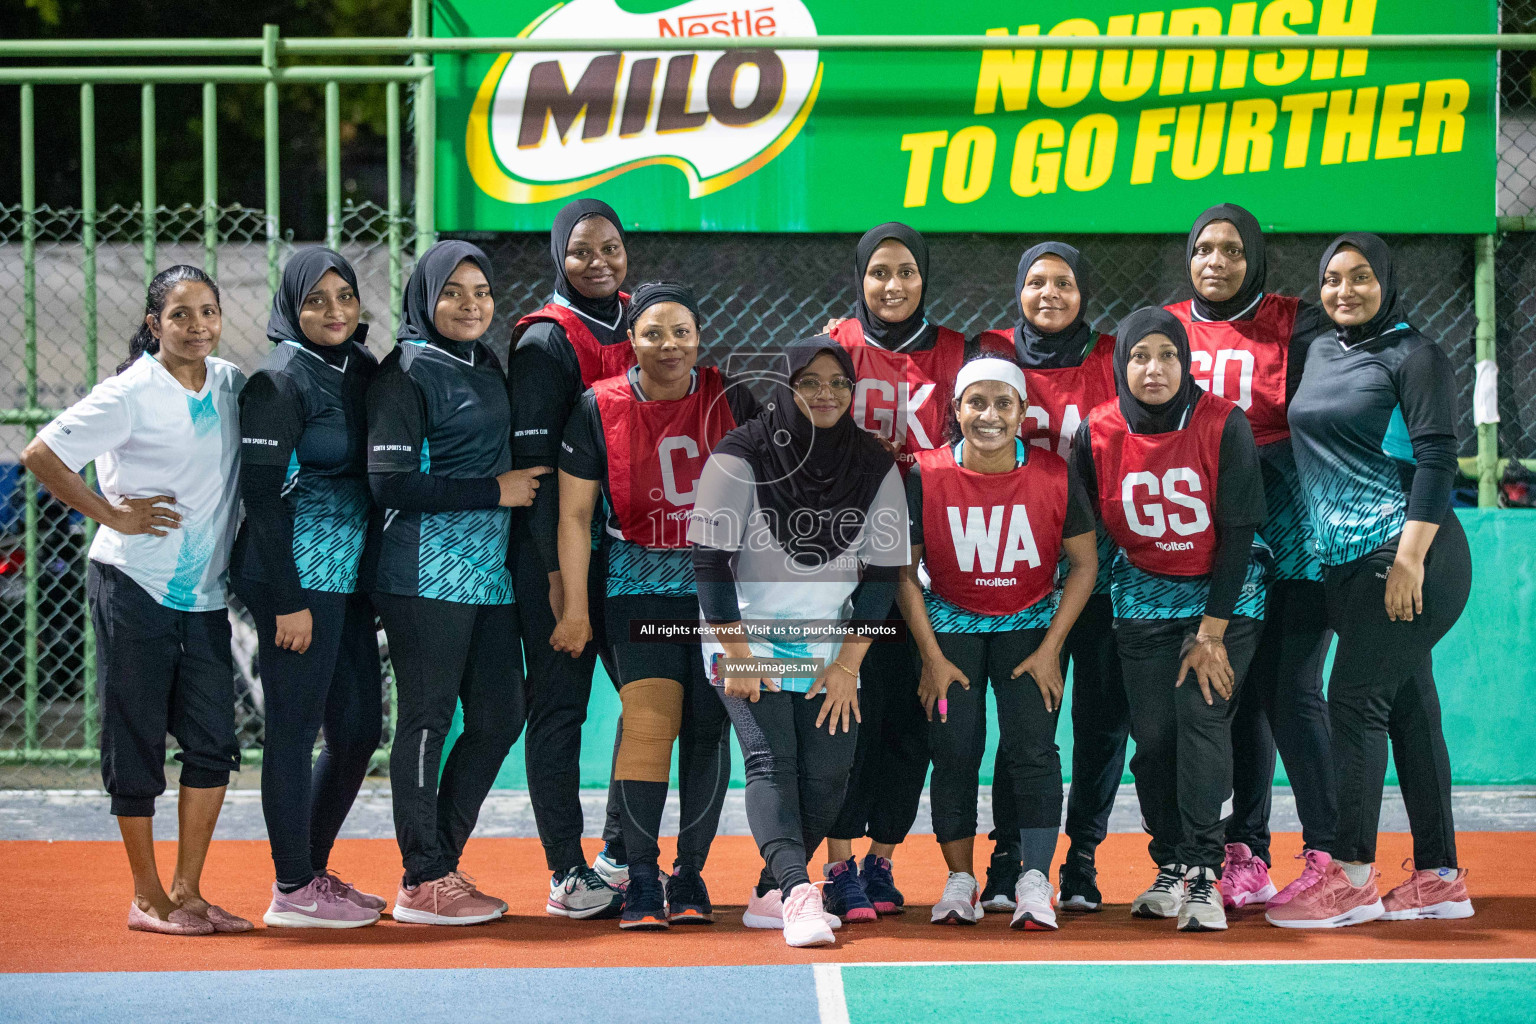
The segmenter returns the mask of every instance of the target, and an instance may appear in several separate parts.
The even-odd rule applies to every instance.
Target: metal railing
[[[18,213],[21,229],[22,405],[0,411],[0,424],[22,427],[29,438],[59,410],[39,402],[37,279],[40,217],[49,212],[37,202],[35,90],[76,85],[79,89],[81,205],[78,215],[83,346],[79,384],[87,389],[98,381],[98,248],[96,88],[136,86],[141,90],[142,176],[139,235],[145,284],[156,272],[167,219],[189,211],[167,211],[158,204],[156,155],[156,100],[159,87],[194,86],[202,90],[202,201],[198,207],[202,263],[212,274],[230,237],[225,223],[231,211],[220,206],[216,107],[220,85],[262,85],[265,205],[253,243],[264,242],[266,295],[276,289],[286,242],[278,214],[282,186],[278,86],[298,84],[318,86],[324,93],[325,241],[335,249],[353,240],[345,225],[361,208],[342,204],[340,91],[343,85],[384,84],[387,196],[374,243],[387,248],[388,303],[381,315],[392,336],[410,244],[417,255],[436,239],[433,215],[435,112],[432,54],[532,51],[675,51],[675,39],[428,38],[426,0],[413,0],[409,38],[284,38],[270,25],[259,39],[151,40],[0,40],[0,61],[173,59],[195,51],[201,60],[246,60],[252,63],[73,65],[16,64],[0,67],[0,84],[19,84],[21,193]],[[1233,51],[1275,49],[1280,40],[1261,36],[1017,36],[932,35],[774,38],[773,49],[833,51],[1128,50],[1161,49]],[[23,480],[25,577],[21,742],[0,741],[0,763],[92,760],[97,753],[95,686],[80,686],[82,719],[78,745],[46,747],[40,725],[41,658],[39,497],[34,479]],[[1482,35],[1284,36],[1285,49],[1349,50],[1536,51],[1536,34]],[[1498,237],[1487,235],[1470,238],[1475,360],[1497,360]],[[1498,425],[1476,426],[1476,456],[1463,461],[1477,478],[1479,505],[1494,505],[1501,464]],[[411,146],[415,173],[410,215],[404,213],[402,84],[411,90]],[[79,677],[94,679],[95,642],[88,617],[81,612]],[[361,57],[408,57],[404,66],[304,65],[285,61]],[[759,49],[762,40],[693,36],[687,44],[693,50]],[[1536,231],[1536,214],[1518,213],[1498,218],[1499,233]]]

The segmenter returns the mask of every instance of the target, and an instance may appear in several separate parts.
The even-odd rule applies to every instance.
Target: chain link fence
[[[86,532],[80,516],[41,493],[38,518],[38,686],[29,701],[25,678],[24,487],[15,459],[30,437],[25,426],[0,425],[0,756],[31,750],[43,752],[25,765],[0,766],[0,786],[90,785],[95,770],[87,755],[94,741],[87,690],[96,684],[87,670],[84,587]],[[155,210],[155,244],[150,273],[180,262],[212,268],[221,290],[223,329],[218,354],[250,372],[271,347],[264,334],[270,304],[268,251],[263,211],[230,206],[218,210],[215,246],[205,246],[203,209],[182,206]],[[81,214],[79,210],[42,208],[34,216],[37,403],[44,408],[63,408],[88,393],[92,374],[88,356]],[[146,267],[144,213],[138,206],[103,210],[96,219],[96,379],[108,377],[126,356],[129,339],[143,315]],[[361,204],[344,210],[341,250],[358,271],[364,318],[373,325],[370,344],[380,356],[389,351],[393,318],[389,213],[374,204]],[[22,410],[27,404],[21,207],[0,207],[0,378],[5,388],[0,407]],[[256,637],[247,614],[232,610],[238,731],[242,748],[259,751],[263,740],[263,692],[256,664]],[[277,246],[280,264],[299,244],[288,238]],[[397,219],[399,239],[412,239],[415,224]],[[389,743],[390,678],[386,674],[386,751]],[[402,283],[414,260],[407,245],[402,253]],[[65,760],[67,751],[88,752]]]

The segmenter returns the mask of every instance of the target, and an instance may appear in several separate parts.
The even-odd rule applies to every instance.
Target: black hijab
[[[1367,323],[1356,326],[1335,326],[1335,333],[1340,342],[1348,348],[1389,333],[1405,320],[1396,283],[1391,252],[1385,241],[1375,234],[1363,232],[1351,232],[1339,236],[1328,246],[1320,262],[1319,273],[1320,286],[1330,262],[1340,248],[1347,245],[1359,250],[1371,267],[1381,286],[1382,298],[1380,309]]]
[[[1048,241],[1036,245],[1025,251],[1018,264],[1014,292],[1019,311],[1019,318],[1015,326],[1015,354],[1023,367],[1038,369],[1050,369],[1080,365],[1097,336],[1086,320],[1088,297],[1087,265],[1075,247],[1059,241]],[[1047,255],[1056,256],[1070,267],[1076,280],[1080,298],[1079,310],[1073,322],[1059,332],[1047,333],[1040,331],[1025,315],[1020,297],[1029,271],[1035,262]]]
[[[401,321],[396,335],[399,340],[426,342],[467,360],[475,342],[455,342],[440,334],[434,324],[435,307],[441,292],[457,266],[465,260],[474,262],[491,282],[493,278],[491,262],[480,248],[468,242],[457,240],[445,240],[432,245],[418,260],[405,288]]]
[[[300,326],[300,310],[307,295],[327,272],[335,270],[356,294],[358,286],[355,270],[341,254],[322,246],[309,246],[295,252],[284,268],[279,286],[274,295],[266,331],[267,336],[275,345],[284,341],[294,341],[335,366],[344,361],[350,349],[347,343],[334,346],[319,345],[307,339]],[[363,343],[368,331],[368,324],[360,322],[348,342]]]
[[[761,415],[729,432],[715,448],[716,452],[740,457],[753,468],[757,504],[767,513],[775,539],[798,564],[815,569],[839,555],[858,539],[869,507],[895,460],[873,435],[857,427],[848,409],[831,428],[818,429],[800,410],[789,382],[824,351],[834,356],[845,376],[856,381],[852,359],[841,346],[828,343],[824,337],[793,342],[785,350],[786,367]],[[809,523],[805,510],[815,514],[815,523]]]
[[[1194,255],[1195,246],[1201,232],[1213,221],[1227,221],[1234,225],[1241,239],[1246,260],[1245,276],[1237,292],[1232,298],[1219,302],[1209,302],[1196,291],[1193,300],[1193,308],[1200,318],[1213,321],[1230,320],[1246,312],[1252,314],[1250,308],[1263,293],[1267,276],[1267,264],[1264,234],[1257,220],[1248,210],[1234,204],[1219,204],[1208,209],[1199,215],[1190,231],[1186,244],[1185,272],[1187,277]]]
[[[696,328],[702,328],[703,324],[696,295],[688,285],[674,282],[659,281],[643,283],[636,289],[625,312],[624,328],[631,332],[644,310],[659,303],[670,302],[681,304],[692,313]]]
[[[927,323],[925,309],[929,267],[928,247],[921,234],[903,223],[889,222],[871,229],[864,234],[857,245],[854,272],[855,314],[867,339],[887,349],[922,348],[929,339],[922,336],[935,334]],[[922,290],[916,308],[906,320],[894,324],[881,319],[869,309],[864,297],[864,278],[869,263],[881,243],[888,239],[898,241],[910,250],[917,264],[922,281]]]
[[[1186,331],[1181,321],[1165,308],[1149,306],[1132,311],[1118,326],[1114,356],[1114,370],[1119,406],[1132,432],[1139,434],[1155,434],[1180,429],[1186,416],[1204,392],[1192,379],[1190,348]],[[1160,405],[1148,405],[1132,395],[1128,382],[1127,368],[1132,348],[1145,337],[1154,333],[1161,333],[1168,337],[1176,347],[1181,369],[1180,387],[1168,401]]]
[[[603,325],[617,324],[623,307],[617,290],[608,298],[596,299],[585,296],[572,285],[565,273],[564,264],[566,249],[571,235],[582,220],[595,216],[605,218],[619,234],[622,242],[625,237],[621,221],[615,211],[607,204],[597,199],[583,198],[567,204],[558,213],[551,228],[550,251],[555,271],[555,292],[573,308]],[[622,338],[622,325],[616,325],[612,331]],[[599,333],[598,341],[609,344],[614,339],[602,337]]]

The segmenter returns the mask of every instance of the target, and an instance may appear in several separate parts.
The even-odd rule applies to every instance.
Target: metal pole
[[[280,161],[278,90],[276,81],[268,81],[263,87],[264,121],[265,223],[267,245],[267,279],[269,301],[276,292],[279,282],[280,207],[281,193],[279,181]],[[263,65],[275,69],[277,58],[278,26],[269,24],[263,27]]]
[[[20,89],[20,143],[23,220],[23,270],[24,364],[26,408],[29,413],[37,409],[37,331],[36,308],[36,184],[34,119],[35,113],[33,86],[25,82]],[[23,676],[24,698],[24,748],[32,752],[38,748],[38,564],[37,551],[38,529],[38,494],[36,477],[27,472],[24,476],[24,524],[25,575]],[[36,437],[36,425],[28,424],[28,439]]]
[[[217,201],[217,86],[212,82],[205,82],[203,86],[203,124],[202,139],[203,143],[204,213],[204,269],[211,276],[217,276],[218,213]]]
[[[326,187],[326,234],[327,244],[331,249],[339,251],[341,232],[340,132],[339,117],[339,83],[332,81],[326,83],[324,91],[325,103],[325,165]]]
[[[85,388],[89,390],[95,386],[98,376],[97,190],[94,86],[88,83],[81,86],[81,163],[83,267],[84,283],[83,306]],[[95,747],[100,740],[95,680],[96,640],[90,616],[86,610],[87,599],[84,581],[86,574],[82,571],[79,591],[82,632],[82,671],[80,679],[83,698],[83,716],[87,747]],[[81,558],[82,567],[96,528],[95,522],[86,517]],[[96,471],[93,463],[85,468],[84,479],[89,487],[96,487]]]
[[[402,244],[400,217],[401,185],[401,129],[399,103],[400,91],[398,83],[386,84],[386,110],[387,222],[389,255],[388,275],[389,279],[389,295],[386,319],[389,337],[394,338],[396,331],[396,317],[401,300]]]
[[[1490,235],[1474,236],[1475,256],[1474,297],[1476,326],[1475,331],[1475,359],[1479,362],[1496,360],[1495,236]],[[1478,505],[1483,508],[1495,507],[1497,503],[1498,423],[1481,423],[1476,426],[1477,444]]]
[[[156,167],[157,149],[155,87],[151,82],[141,86],[141,162],[144,271],[144,283],[147,290],[156,272],[157,214],[157,174]]]
[[[431,73],[417,81],[415,96],[414,122],[416,173],[415,196],[416,254],[419,258],[433,242],[435,233],[434,191],[435,125],[435,81]],[[430,0],[412,0],[412,16],[411,35],[413,40],[424,40],[429,34]],[[429,67],[430,62],[427,53],[417,50],[412,57],[412,65],[421,68]]]

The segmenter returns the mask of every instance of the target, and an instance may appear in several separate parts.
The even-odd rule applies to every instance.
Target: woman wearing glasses
[[[850,355],[823,336],[790,345],[784,375],[763,415],[732,431],[716,447],[700,477],[689,533],[702,616],[711,633],[703,649],[744,750],[749,822],[768,870],[748,904],[744,922],[750,927],[781,927],[791,947],[832,943],[836,919],[825,915],[820,888],[810,883],[806,862],[835,820],[844,798],[858,733],[860,668],[872,638],[848,624],[885,619],[893,602],[898,570],[908,562],[907,516],[901,479],[891,452],[850,418],[856,377]],[[719,658],[820,659],[817,668],[735,674],[715,664]],[[833,632],[807,633],[808,626],[829,627]]]

